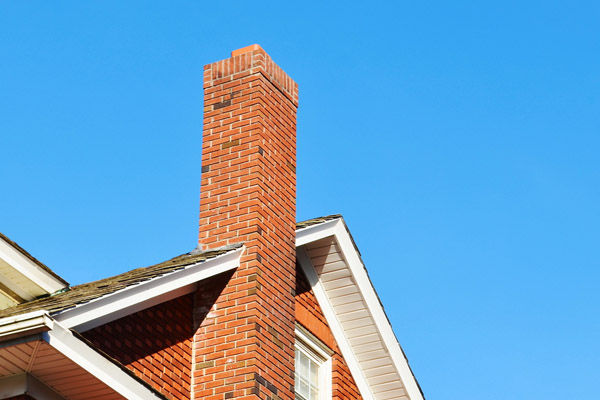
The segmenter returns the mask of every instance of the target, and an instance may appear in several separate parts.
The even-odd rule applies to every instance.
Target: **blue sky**
[[[74,285],[167,259],[195,248],[198,218],[203,65],[229,56],[230,51],[258,42],[301,86],[298,125],[298,220],[339,212],[345,216],[398,337],[428,399],[530,399],[600,398],[600,309],[600,184],[600,4],[590,1],[525,1],[493,2],[270,2],[120,1],[0,2],[0,147],[2,151],[0,229]]]

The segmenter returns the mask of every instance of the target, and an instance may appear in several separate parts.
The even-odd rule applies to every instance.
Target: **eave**
[[[100,397],[107,400],[125,399],[140,400],[166,399],[136,377],[117,362],[98,352],[84,340],[55,320],[46,312],[38,311],[31,313],[0,319],[0,398],[7,398],[27,393],[39,399],[55,399],[88,400]]]
[[[0,309],[5,308],[29,301],[41,296],[48,295],[67,287],[68,283],[66,282],[47,267],[32,256],[22,248],[5,236],[0,233]]]
[[[422,400],[423,395],[404,354],[396,338],[386,314],[369,278],[359,253],[342,218],[338,217],[296,230],[297,259],[308,280],[331,329],[334,337],[364,399],[386,400],[399,399]]]
[[[122,317],[167,301],[193,292],[196,288],[197,283],[203,280],[238,267],[244,248],[240,247],[222,255],[187,266],[177,270],[131,286],[54,314],[54,318],[66,327],[82,332],[107,323]]]
[[[8,316],[0,319],[0,399],[13,397],[25,393],[36,394],[35,398],[53,399],[90,400],[100,398],[104,400],[123,399],[166,399],[128,369],[97,349],[78,333],[117,319],[121,317],[186,294],[195,290],[199,281],[239,267],[239,260],[244,250],[244,246],[210,253],[208,257],[192,255],[186,258],[176,258],[173,267],[169,261],[159,265],[158,271],[165,271],[148,279],[143,279],[118,290],[114,290],[85,302],[75,303],[70,307],[64,309],[62,303],[57,312],[51,313],[42,309]],[[53,306],[52,297],[43,301],[40,305]],[[200,261],[189,263],[188,259]]]

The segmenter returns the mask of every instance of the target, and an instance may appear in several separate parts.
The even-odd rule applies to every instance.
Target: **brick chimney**
[[[294,396],[294,292],[295,286],[296,114],[298,103],[298,86],[257,44],[232,52],[231,58],[204,66],[204,123],[203,134],[199,245],[204,251],[242,242],[246,248],[239,267],[232,276],[225,276],[199,288],[196,294],[193,399],[265,398],[293,400]]]

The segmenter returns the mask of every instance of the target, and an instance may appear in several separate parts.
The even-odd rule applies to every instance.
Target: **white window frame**
[[[333,351],[308,331],[300,325],[296,325],[295,333],[296,337],[295,348],[296,349],[302,352],[319,364],[319,400],[332,400],[332,359]]]

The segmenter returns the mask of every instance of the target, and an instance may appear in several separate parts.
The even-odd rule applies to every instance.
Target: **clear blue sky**
[[[0,137],[1,161],[0,230],[74,284],[149,265],[191,250],[196,245],[199,193],[203,64],[226,58],[232,50],[257,42],[301,85],[298,130],[298,220],[342,212],[356,240],[397,335],[428,399],[535,399],[552,400],[600,398],[600,184],[600,6],[598,2],[516,1],[351,2],[47,1],[0,1]]]

